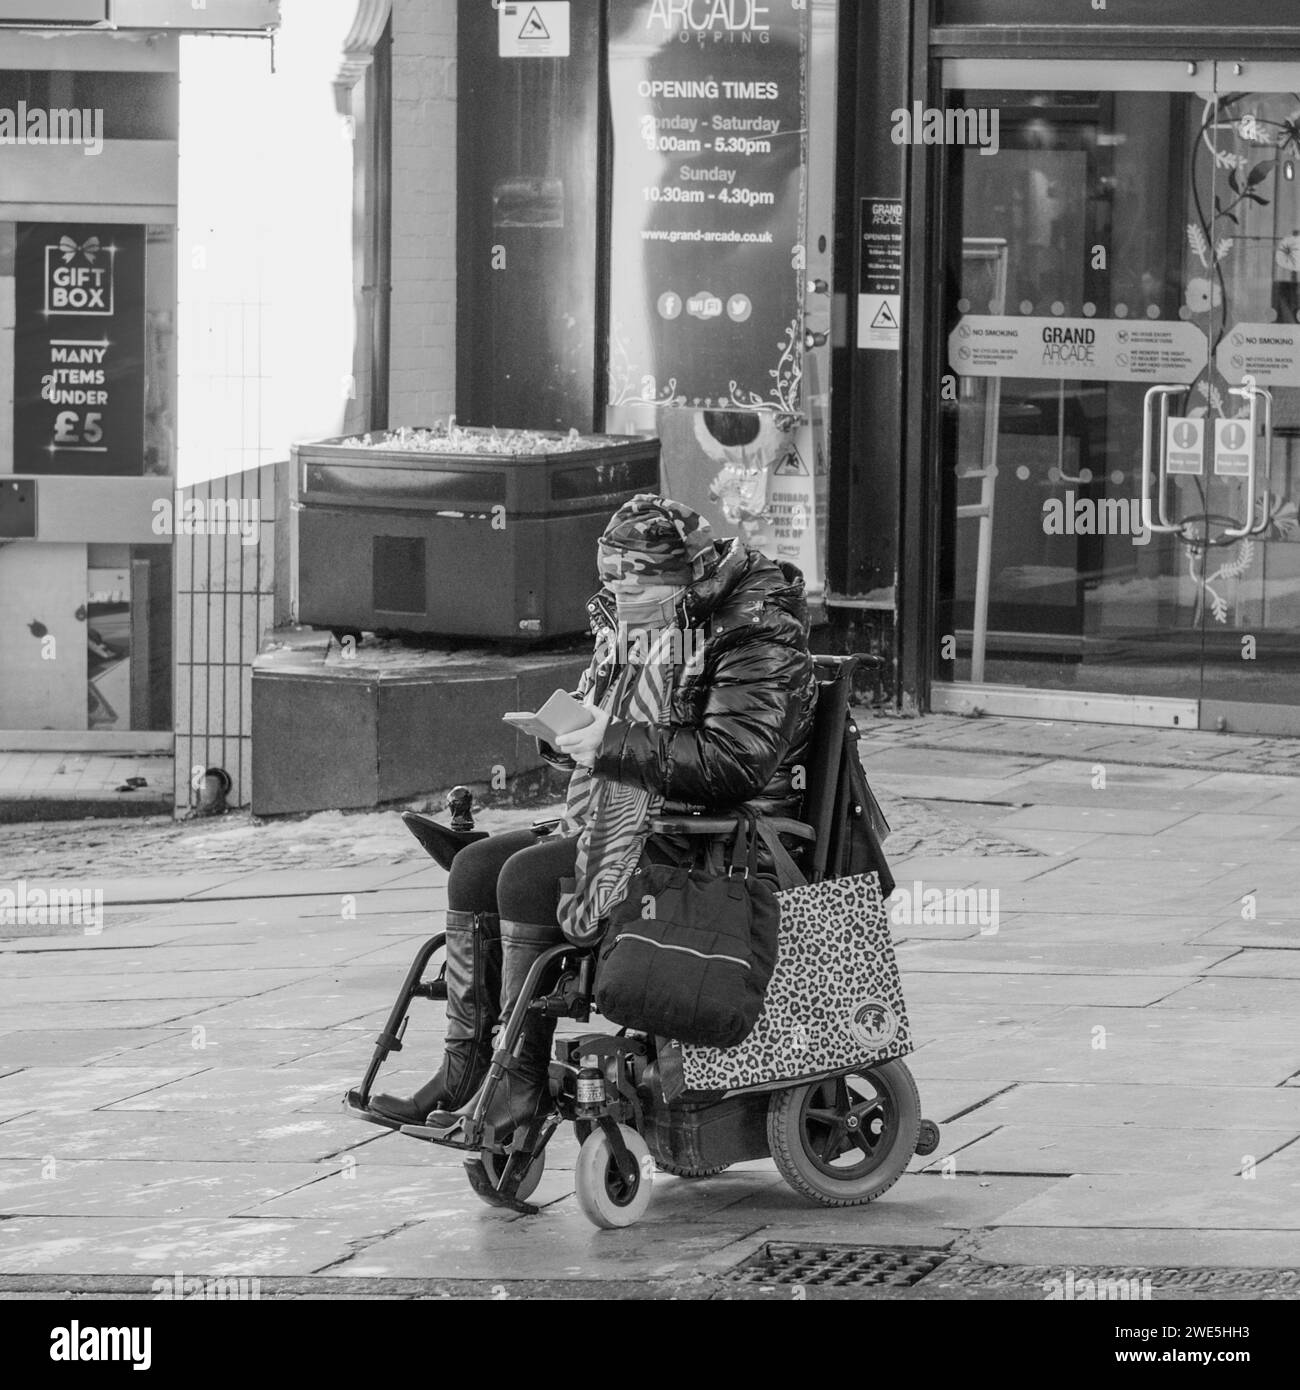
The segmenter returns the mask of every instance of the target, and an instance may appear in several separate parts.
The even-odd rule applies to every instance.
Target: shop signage
[[[787,0],[611,0],[609,12],[609,84],[613,131],[610,327],[610,404],[638,402],[798,413],[801,405],[804,257],[802,230],[805,173],[807,8]]]
[[[1237,385],[1249,374],[1259,386],[1300,386],[1300,326],[1292,324],[1238,323],[1226,332],[1216,348],[1216,365],[1222,377]]]
[[[857,347],[863,349],[899,351],[901,334],[901,304],[903,261],[903,199],[895,198],[864,198],[861,203],[860,260]]]
[[[966,315],[948,336],[948,362],[959,375],[1181,384],[1193,382],[1206,366],[1207,342],[1204,333],[1192,323],[1176,321],[1018,316]]]
[[[143,474],[144,348],[144,227],[118,224],[39,224],[19,224],[15,260],[14,468],[22,474],[137,475]]]

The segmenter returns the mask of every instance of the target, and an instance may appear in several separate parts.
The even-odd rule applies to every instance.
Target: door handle
[[[1182,392],[1186,388],[1176,385],[1155,385],[1145,393],[1143,412],[1142,475],[1140,502],[1143,528],[1152,532],[1181,533],[1182,525],[1169,523],[1165,510],[1165,495],[1167,480],[1167,446],[1168,396]],[[1152,520],[1150,495],[1151,491],[1152,435],[1152,401],[1158,397],[1160,401],[1158,488],[1157,498],[1159,521]]]
[[[1246,518],[1241,528],[1225,527],[1223,536],[1238,539],[1248,536],[1262,534],[1268,527],[1267,507],[1264,516],[1258,524],[1254,519],[1257,490],[1257,431],[1260,399],[1264,401],[1264,446],[1263,453],[1266,468],[1271,465],[1272,423],[1272,396],[1270,391],[1255,384],[1253,380],[1247,378],[1241,387],[1229,388],[1230,393],[1248,398],[1250,402],[1250,440],[1251,456],[1247,475]]]

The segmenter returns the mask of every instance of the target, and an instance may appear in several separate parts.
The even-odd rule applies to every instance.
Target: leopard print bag
[[[870,872],[779,891],[780,929],[777,961],[756,1026],[742,1044],[729,1048],[682,1045],[683,1079],[688,1090],[738,1090],[780,1080],[794,1080],[850,1066],[873,1065],[911,1052],[910,1032],[878,874]]]

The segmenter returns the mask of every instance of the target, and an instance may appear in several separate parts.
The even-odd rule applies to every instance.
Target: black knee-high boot
[[[492,1032],[497,1021],[501,982],[502,947],[498,915],[451,910],[446,913],[446,1031],[443,1062],[437,1073],[409,1098],[381,1094],[371,1097],[371,1108],[389,1119],[419,1125],[432,1110],[458,1107],[477,1091],[491,1062]]]
[[[526,1014],[518,1048],[498,1086],[484,1118],[486,1142],[500,1144],[507,1141],[515,1129],[529,1122],[536,1114],[547,1094],[549,1054],[556,1027],[556,1020],[531,1011]],[[559,943],[560,937],[556,925],[501,920],[502,986],[500,1017],[503,1023],[510,1017],[534,962],[549,947]],[[458,1109],[449,1104],[428,1117],[429,1127],[444,1130],[449,1140],[471,1115],[478,1100],[477,1092]]]

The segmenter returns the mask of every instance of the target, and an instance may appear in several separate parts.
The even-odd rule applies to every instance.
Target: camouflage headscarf
[[[687,505],[653,494],[638,494],[616,510],[598,543],[598,565],[601,578],[606,582],[630,576],[640,577],[651,583],[687,585],[706,576],[715,558],[712,530],[707,520]]]

